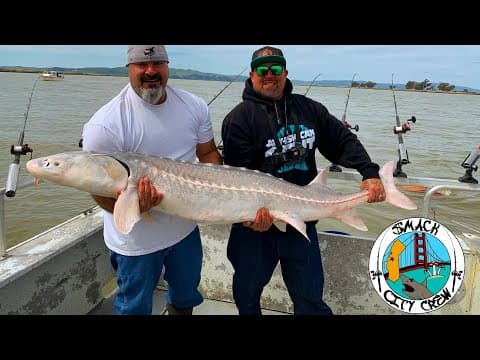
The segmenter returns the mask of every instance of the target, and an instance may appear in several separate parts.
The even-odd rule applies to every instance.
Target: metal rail
[[[6,190],[5,186],[4,188],[0,188],[0,259],[6,255],[6,237],[5,216],[5,206],[4,201]],[[34,185],[34,180],[30,180],[17,186],[17,189],[21,189],[29,187]]]
[[[459,184],[457,185],[439,185],[432,187],[427,193],[426,191],[423,201],[422,217],[428,217],[428,215],[430,207],[430,203],[431,199],[435,192],[445,189],[449,189],[467,191],[480,191],[480,185]]]

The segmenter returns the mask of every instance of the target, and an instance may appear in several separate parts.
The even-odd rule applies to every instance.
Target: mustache
[[[141,81],[143,82],[156,81],[162,81],[162,76],[160,74],[156,74],[154,75],[145,75],[141,77]]]

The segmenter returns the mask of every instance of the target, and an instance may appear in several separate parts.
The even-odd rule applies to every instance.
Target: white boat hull
[[[64,76],[62,73],[55,71],[47,71],[49,72],[44,72],[39,76],[40,80],[47,81],[62,81],[64,80]]]

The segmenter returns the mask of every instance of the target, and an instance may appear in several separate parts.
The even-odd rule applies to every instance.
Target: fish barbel
[[[321,171],[311,183],[305,186],[300,186],[259,171],[225,165],[208,164],[197,162],[190,162],[128,152],[118,152],[107,154],[79,151],[56,154],[31,160],[26,163],[27,170],[37,179],[41,179],[87,192],[94,195],[117,198],[113,213],[115,226],[120,233],[128,234],[132,228],[145,214],[140,214],[137,188],[139,179],[146,176],[159,192],[163,193],[163,198],[160,204],[150,210],[159,211],[199,222],[221,224],[235,223],[254,220],[258,209],[266,206],[274,219],[274,224],[282,231],[286,231],[286,224],[290,224],[307,238],[305,222],[328,218],[333,218],[365,232],[369,230],[356,212],[355,207],[367,202],[369,192],[363,191],[352,194],[342,194],[327,185],[328,169]],[[386,201],[397,207],[413,210],[418,207],[396,188],[393,179],[394,161],[389,161],[381,168],[380,173],[386,192]]]

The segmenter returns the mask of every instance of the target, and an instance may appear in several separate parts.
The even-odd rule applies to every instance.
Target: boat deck
[[[231,302],[208,299],[204,299],[204,302],[193,309],[193,315],[232,315],[230,316],[239,315],[235,305]],[[166,302],[166,290],[158,286],[154,294],[152,315],[168,315],[165,308]],[[88,315],[114,315],[114,306],[113,304],[114,298],[113,294],[102,301],[96,308],[91,311]],[[288,315],[287,313],[276,311],[266,310],[262,310],[263,315]]]

